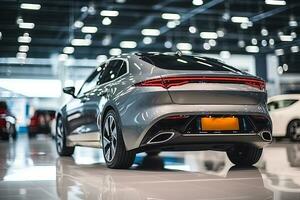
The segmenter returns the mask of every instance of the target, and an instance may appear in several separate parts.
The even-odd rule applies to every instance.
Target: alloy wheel
[[[59,119],[57,123],[56,138],[56,143],[58,152],[62,152],[61,151],[63,147],[63,132],[64,130],[62,121]]]
[[[115,155],[117,146],[117,129],[116,122],[113,116],[111,115],[109,115],[106,119],[104,124],[103,137],[103,150],[105,158],[108,162],[111,162],[113,159]]]
[[[294,120],[290,126],[289,131],[291,135],[293,140],[300,140],[300,121],[298,120],[295,121]]]

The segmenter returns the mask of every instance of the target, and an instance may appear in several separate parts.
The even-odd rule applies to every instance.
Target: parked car
[[[102,147],[105,160],[108,167],[113,168],[127,168],[131,166],[137,152],[164,151],[211,150],[226,151],[229,158],[236,165],[252,165],[258,161],[266,144],[270,143],[272,139],[271,130],[272,126],[266,105],[267,97],[265,89],[265,82],[261,79],[238,70],[219,61],[211,58],[183,55],[179,53],[134,53],[111,58],[101,65],[88,77],[76,95],[74,87],[67,87],[62,90],[66,93],[72,95],[73,99],[64,106],[57,114],[56,139],[57,152],[61,156],[69,156],[73,154],[75,146]]]
[[[4,101],[0,101],[0,135],[1,139],[6,140],[8,140],[10,136],[11,137],[14,139],[18,138],[17,137],[16,124],[16,119],[12,113],[10,112],[6,102]]]
[[[30,120],[28,127],[28,133],[30,137],[33,137],[40,133],[47,134],[51,134],[51,124],[50,126],[51,121],[55,118],[55,112],[56,111],[52,110],[37,109],[34,113]]]
[[[300,94],[287,94],[283,95],[280,95],[269,98],[268,103],[268,107],[269,111],[273,124],[273,136],[276,137],[288,137],[292,140],[295,141],[300,141]]]

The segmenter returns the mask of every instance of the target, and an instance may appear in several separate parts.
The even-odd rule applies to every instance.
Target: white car
[[[284,95],[280,95],[272,97],[268,99],[268,105],[269,113],[271,117],[273,125],[273,136],[276,137],[289,137],[291,140],[296,141],[300,141],[300,94],[286,94]]]

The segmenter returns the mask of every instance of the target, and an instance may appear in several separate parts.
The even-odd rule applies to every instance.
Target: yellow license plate
[[[202,117],[201,119],[201,123],[202,131],[236,131],[240,129],[239,126],[239,119],[235,117]]]

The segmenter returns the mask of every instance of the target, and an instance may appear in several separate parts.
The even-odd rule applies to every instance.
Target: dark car
[[[169,151],[210,150],[225,151],[232,162],[238,165],[251,165],[257,162],[261,156],[263,147],[272,141],[272,126],[266,105],[267,96],[265,88],[265,82],[259,78],[240,71],[217,60],[205,57],[160,53],[137,53],[113,57],[98,67],[86,80],[76,95],[74,87],[64,88],[64,92],[73,96],[72,100],[62,107],[57,116],[56,141],[58,154],[62,156],[71,156],[76,145],[102,148],[106,164],[111,168],[129,168],[132,164],[137,152]]]
[[[8,140],[10,136],[11,137],[14,139],[16,139],[17,135],[16,126],[16,119],[9,110],[7,103],[4,101],[0,101],[0,135],[1,139],[6,140]]]
[[[28,127],[28,133],[30,137],[33,137],[40,133],[45,134],[50,134],[51,132],[51,122],[55,117],[55,112],[54,110],[50,110],[38,109],[37,111],[36,109],[33,115],[30,119],[30,121]]]

